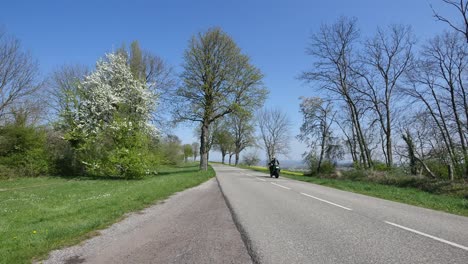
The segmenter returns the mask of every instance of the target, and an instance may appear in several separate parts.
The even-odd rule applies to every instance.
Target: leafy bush
[[[253,153],[249,153],[245,155],[244,155],[243,159],[243,163],[248,166],[254,166],[259,164],[260,160],[260,159],[257,154],[252,152]]]
[[[77,155],[75,149],[73,149],[71,143],[63,138],[64,136],[60,131],[54,130],[48,130],[46,143],[47,147],[47,151],[50,158],[50,166],[49,170],[51,174],[57,175],[68,176],[73,176],[82,175],[84,171],[84,167],[82,163],[77,159]]]
[[[367,178],[367,175],[365,170],[359,169],[353,169],[351,170],[342,172],[343,178],[353,180],[361,180]]]
[[[158,163],[152,158],[156,157],[149,152],[150,140],[147,134],[132,127],[131,122],[125,121],[116,121],[113,125],[108,127],[103,131],[94,137],[88,137],[85,141],[77,150],[79,159],[85,166],[87,174],[94,176],[107,177],[120,177],[128,179],[134,179],[141,178],[151,172],[153,167]]]
[[[335,171],[335,165],[329,160],[322,160],[321,165],[320,163],[320,167],[318,170],[318,158],[315,154],[311,153],[309,153],[304,159],[308,168],[310,172],[310,175],[313,176],[319,174],[333,174]]]
[[[439,177],[443,179],[449,179],[448,166],[448,165],[441,162],[437,160],[428,160],[427,159],[426,164],[433,173]],[[426,172],[424,171],[423,173],[425,174]]]
[[[44,130],[21,124],[9,124],[3,127],[0,127],[0,164],[2,168],[0,171],[3,177],[24,176],[36,176],[48,173],[49,167],[49,159],[45,147],[46,135]]]
[[[323,174],[331,174],[335,172],[335,165],[330,161],[327,160],[323,161],[320,167],[320,168],[319,172]]]
[[[377,171],[390,171],[391,169],[391,167],[388,167],[385,163],[377,161],[374,161],[374,164],[373,169]]]

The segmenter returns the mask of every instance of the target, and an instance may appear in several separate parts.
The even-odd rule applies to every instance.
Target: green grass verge
[[[159,175],[137,180],[130,180],[68,179],[48,177],[34,178],[19,178],[11,180],[0,181],[0,263],[30,263],[33,258],[44,258],[50,250],[74,244],[95,234],[94,230],[102,229],[121,219],[126,213],[142,209],[152,204],[156,201],[165,199],[172,194],[197,185],[208,180],[215,175],[214,171],[210,168],[208,172],[202,172],[198,170],[198,165],[192,164],[174,168],[163,168]]]
[[[441,211],[464,216],[468,216],[468,200],[460,197],[456,197],[445,195],[433,194],[414,188],[405,188],[374,183],[370,182],[323,178],[304,176],[303,173],[282,170],[280,175],[292,179],[331,187],[342,190],[353,192],[384,199],[408,204]],[[264,172],[268,172],[266,168],[254,166],[240,166],[243,168]]]

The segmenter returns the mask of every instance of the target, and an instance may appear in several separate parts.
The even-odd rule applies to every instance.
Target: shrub
[[[377,171],[390,171],[391,169],[391,167],[388,167],[385,163],[377,161],[374,161],[374,164],[373,169]]]
[[[334,164],[329,160],[322,160],[321,165],[320,163],[320,168],[318,171],[318,158],[315,154],[311,153],[309,153],[305,158],[304,160],[310,172],[311,177],[312,176],[317,175],[317,173],[322,174],[327,174],[325,175],[331,174],[335,172],[335,164]]]
[[[84,171],[84,167],[82,163],[77,159],[76,151],[72,147],[71,143],[63,138],[64,135],[59,131],[53,130],[48,130],[47,133],[46,148],[51,162],[49,170],[51,174],[66,176],[73,176],[82,175]]]
[[[49,162],[47,153],[45,148],[46,136],[45,131],[42,129],[24,125],[22,124],[9,124],[0,128],[0,164],[2,167],[1,172],[3,177],[24,176],[36,176],[48,173],[49,167]]]
[[[85,166],[87,173],[93,176],[106,177],[121,177],[127,179],[134,179],[141,178],[151,172],[152,167],[156,165],[155,161],[149,151],[150,140],[147,134],[132,127],[131,122],[123,121],[116,121],[113,126],[109,126],[103,131],[94,137],[88,137],[85,142],[78,149],[78,157]]]
[[[243,159],[243,163],[248,166],[254,166],[259,164],[260,160],[260,159],[257,154],[252,152],[253,153],[249,153],[245,155],[244,155]]]
[[[353,169],[348,171],[343,171],[343,178],[353,180],[362,180],[368,177],[365,170],[359,169]]]
[[[331,174],[335,172],[335,166],[331,161],[327,160],[326,160],[321,163],[321,164],[319,172],[322,174]]]

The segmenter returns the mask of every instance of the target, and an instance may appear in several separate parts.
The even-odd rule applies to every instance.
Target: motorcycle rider
[[[269,165],[270,175],[274,174],[273,173],[273,169],[274,171],[275,166],[279,166],[280,163],[279,162],[276,158],[277,157],[273,157],[271,161],[270,160]]]

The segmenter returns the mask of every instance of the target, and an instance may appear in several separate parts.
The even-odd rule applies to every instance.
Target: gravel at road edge
[[[39,263],[49,264],[62,263],[68,264],[81,263],[252,263],[252,260],[242,240],[220,190],[216,179],[212,179],[196,187],[176,194],[164,201],[138,212],[129,214],[125,219],[100,232],[100,235],[85,241],[79,245],[51,252],[48,259]]]

